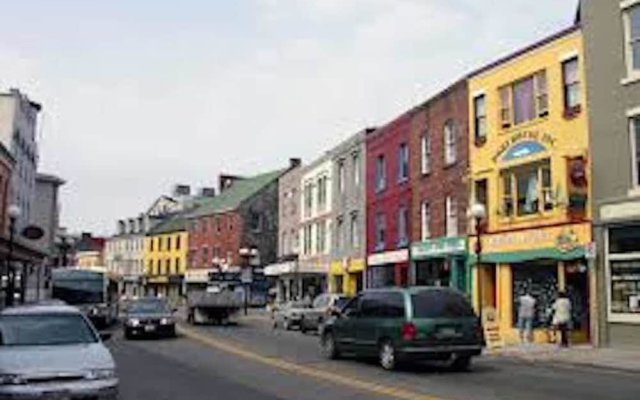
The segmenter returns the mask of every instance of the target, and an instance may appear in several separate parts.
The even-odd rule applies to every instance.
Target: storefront
[[[327,284],[326,277],[326,273],[311,265],[304,264],[297,261],[287,261],[282,263],[272,264],[264,268],[264,276],[276,278],[276,302],[283,302],[303,299],[307,296],[311,298],[325,291]]]
[[[534,321],[534,341],[544,343],[554,341],[551,334],[552,306],[557,297],[559,291],[565,291],[572,302],[572,341],[577,342],[585,342],[591,339],[591,272],[586,252],[591,242],[591,227],[589,223],[582,223],[531,229],[485,235],[482,239],[482,251],[479,266],[474,254],[468,257],[473,264],[473,289],[475,306],[482,304],[483,314],[493,308],[497,313],[501,336],[506,344],[519,343],[517,327],[518,298],[528,292],[536,299],[536,308]],[[475,239],[470,239],[471,246],[475,246]]]
[[[169,281],[167,276],[157,276],[155,277],[148,277],[146,283],[146,292],[148,296],[159,297],[167,297],[168,293],[168,283]]]
[[[419,286],[430,286],[453,287],[461,291],[466,292],[470,289],[468,283],[469,281],[467,263],[467,237],[454,237],[452,238],[444,237],[425,241],[413,243],[411,247],[411,284]]]
[[[609,225],[605,230],[604,282],[606,287],[606,344],[618,347],[631,346],[640,348],[640,222]]]
[[[339,261],[335,261],[330,264],[329,279],[329,291],[332,293],[342,293],[351,296],[353,296],[364,288],[364,281],[365,259],[354,259],[346,258]]]
[[[402,287],[407,286],[409,282],[408,276],[409,264],[409,249],[402,249],[391,251],[369,255],[367,259],[366,278],[367,288],[376,288],[397,286]]]

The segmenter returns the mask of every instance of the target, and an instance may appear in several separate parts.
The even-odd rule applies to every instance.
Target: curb
[[[492,353],[494,354],[486,354],[491,357],[509,359],[516,359],[530,364],[562,366],[566,367],[583,368],[589,368],[599,370],[615,372],[630,373],[636,374],[640,373],[640,368],[628,367],[613,365],[608,365],[592,362],[582,362],[573,360],[559,359],[538,359],[516,354],[508,354]]]

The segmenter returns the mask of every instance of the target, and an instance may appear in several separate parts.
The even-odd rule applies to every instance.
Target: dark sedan
[[[165,337],[175,337],[176,334],[174,312],[166,299],[158,298],[143,298],[130,303],[123,325],[124,329],[124,334],[127,339],[144,336]]]

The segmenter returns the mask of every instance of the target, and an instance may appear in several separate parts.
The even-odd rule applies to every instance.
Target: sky
[[[61,192],[61,223],[72,231],[106,235],[114,233],[117,219],[135,216],[147,209],[158,195],[170,192],[176,182],[194,186],[215,186],[218,173],[249,175],[286,166],[290,157],[299,157],[308,162],[364,127],[379,126],[478,67],[572,24],[578,0],[182,0],[178,1],[148,0],[5,0],[0,15],[0,90],[17,87],[43,106],[40,123],[40,171],[58,175],[67,181]]]

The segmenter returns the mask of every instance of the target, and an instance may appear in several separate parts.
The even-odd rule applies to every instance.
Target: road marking
[[[339,384],[362,391],[401,399],[412,400],[447,400],[445,399],[431,396],[406,390],[400,387],[388,386],[365,381],[351,376],[341,375],[324,370],[310,367],[281,359],[264,356],[254,352],[240,348],[226,341],[222,341],[214,338],[208,335],[204,335],[193,330],[180,326],[179,329],[180,333],[191,339],[211,347],[254,361],[284,370],[295,374],[302,375]]]

